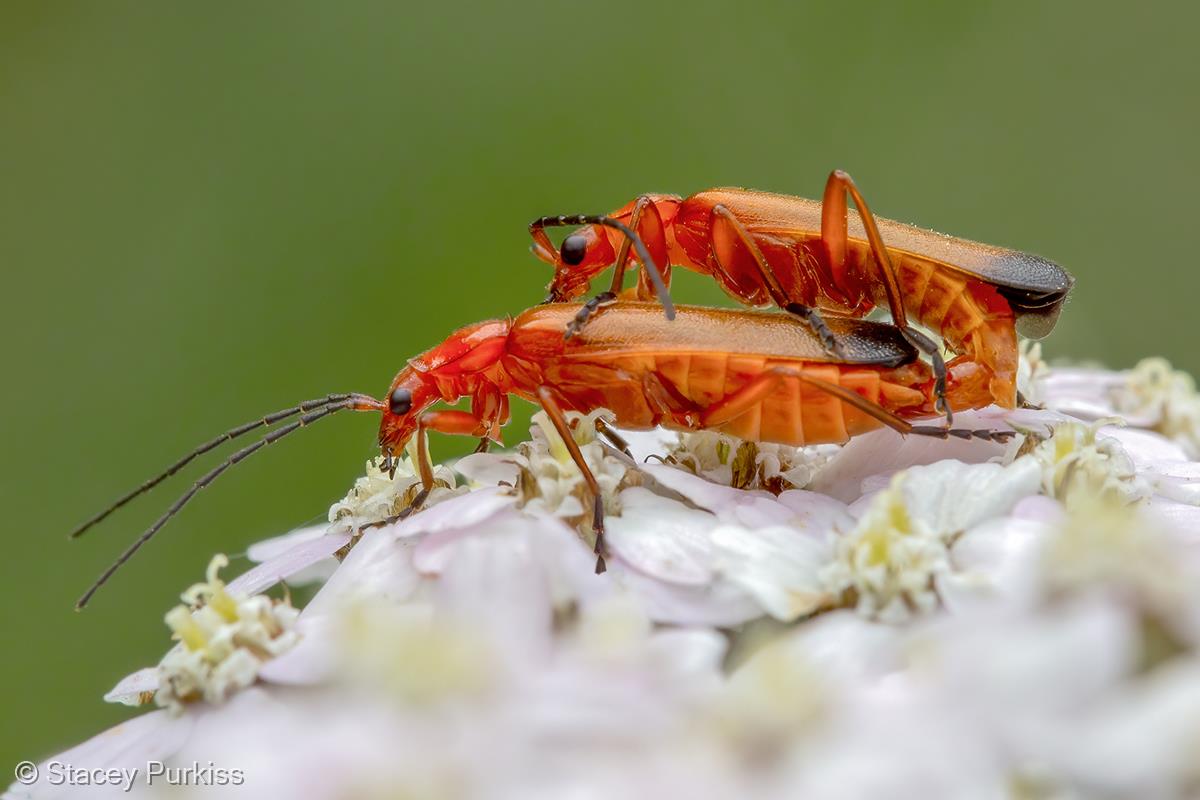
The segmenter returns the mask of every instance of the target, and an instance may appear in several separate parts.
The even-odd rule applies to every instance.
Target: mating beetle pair
[[[736,189],[711,190],[686,198],[645,194],[610,216],[543,217],[530,225],[537,255],[555,266],[548,302],[512,318],[471,324],[413,360],[394,378],[385,401],[358,394],[334,394],[246,423],[208,442],[76,529],[74,537],[220,443],[298,415],[205,474],[123,553],[76,604],[83,607],[99,587],[201,489],[241,459],[309,423],[344,409],[382,413],[379,442],[386,463],[397,457],[415,434],[423,489],[407,512],[419,507],[433,486],[426,432],[478,436],[484,449],[509,419],[508,395],[515,394],[544,407],[593,493],[598,572],[603,570],[603,511],[597,483],[570,434],[564,411],[609,410],[617,427],[721,431],[747,440],[799,445],[845,441],[855,434],[886,425],[904,434],[1006,439],[1012,432],[949,428],[953,410],[1016,404],[1017,331],[1038,338],[1051,330],[1074,279],[1047,260],[874,218],[848,174],[832,173],[822,202]],[[786,313],[674,307],[668,293],[671,265],[708,273],[733,297],[750,307],[773,303]],[[613,268],[611,288],[581,306],[573,303],[600,272]],[[585,224],[555,249],[544,230],[552,225]],[[955,358],[944,364],[937,344],[911,325],[909,317],[939,334]],[[635,254],[642,267],[635,290],[623,292],[624,273]],[[893,325],[860,319],[877,305],[887,305]],[[471,410],[430,409],[436,402],[470,398]],[[946,414],[947,427],[911,422]],[[600,431],[621,448],[620,438],[604,424]],[[860,212],[851,217],[847,194]]]

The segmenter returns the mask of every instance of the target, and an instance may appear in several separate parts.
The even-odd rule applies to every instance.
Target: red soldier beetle
[[[480,437],[482,449],[509,419],[509,394],[537,403],[547,412],[593,495],[592,527],[596,537],[597,571],[603,571],[603,506],[597,483],[573,438],[564,411],[610,410],[616,427],[645,430],[658,424],[676,430],[717,430],[743,439],[795,445],[842,442],[859,433],[886,426],[905,434],[1004,441],[1013,431],[968,430],[913,424],[912,420],[936,415],[932,372],[894,326],[833,315],[826,321],[842,350],[835,358],[805,323],[790,316],[752,311],[680,307],[676,322],[664,321],[658,304],[628,302],[596,318],[581,334],[566,340],[562,329],[578,312],[578,305],[546,304],[515,317],[466,326],[409,363],[392,381],[385,402],[360,394],[334,394],[287,409],[237,427],[203,445],[80,526],[71,535],[77,536],[184,467],[197,456],[261,427],[300,416],[239,451],[201,477],[103,573],[76,604],[81,609],[101,585],[200,491],[237,462],[308,424],[342,410],[382,412],[379,443],[387,469],[415,435],[422,489],[401,518],[422,504],[434,485],[426,432]],[[995,401],[972,383],[957,381],[952,371],[947,398],[956,409],[981,407]],[[439,401],[451,403],[470,397],[471,411],[430,408]],[[620,449],[624,446],[605,423],[596,427]]]
[[[608,217],[634,228],[655,265],[669,283],[669,266],[679,266],[712,276],[731,297],[748,306],[775,305],[805,320],[835,355],[839,346],[822,319],[822,312],[862,316],[883,305],[906,338],[932,359],[940,408],[950,417],[950,408],[943,403],[945,368],[937,344],[913,327],[908,318],[937,333],[956,356],[951,368],[963,380],[973,380],[1001,406],[1016,405],[1017,333],[1036,339],[1050,333],[1074,280],[1063,268],[1039,256],[964,240],[874,216],[850,176],[841,170],[830,173],[822,201],[733,188],[707,190],[686,198],[662,194],[644,194]],[[556,268],[549,290],[550,300],[564,302],[583,296],[591,279],[610,267],[615,268],[611,288],[592,299],[566,332],[569,337],[595,313],[618,301],[630,255],[630,240],[592,225],[574,231],[556,250],[544,229],[563,224],[562,217],[544,217],[529,224],[536,255]],[[650,300],[650,282],[641,275],[632,295]],[[859,213],[849,210],[847,196],[852,199]]]

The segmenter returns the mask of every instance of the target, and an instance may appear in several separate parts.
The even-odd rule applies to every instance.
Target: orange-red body
[[[612,410],[616,426],[637,430],[659,425],[678,430],[715,429],[748,440],[797,445],[846,441],[849,437],[881,426],[881,422],[824,390],[795,379],[782,378],[759,398],[735,398],[738,391],[773,369],[793,369],[831,385],[841,387],[906,420],[934,416],[931,372],[893,326],[853,319],[831,318],[828,322],[844,343],[844,351],[837,359],[827,354],[816,336],[801,322],[786,315],[749,311],[680,307],[675,321],[664,321],[659,305],[629,301],[598,317],[579,335],[564,341],[563,327],[579,309],[576,305],[551,304],[534,307],[514,319],[487,321],[458,330],[443,343],[414,359],[395,377],[389,392],[410,398],[401,414],[385,410],[379,439],[386,455],[398,454],[420,425],[445,432],[499,439],[499,428],[508,420],[508,393],[539,403],[539,389],[548,389],[563,409],[588,412],[601,408]],[[947,396],[955,409],[985,406],[995,399],[952,381]],[[426,411],[436,401],[452,402],[470,397],[473,411]]]
[[[756,260],[728,222],[713,211],[720,206],[734,216],[756,245],[787,301],[828,312],[860,316],[887,302],[886,286],[859,215],[846,209],[843,185],[827,190],[824,203],[801,198],[739,189],[714,189],[683,198],[672,195],[645,195],[609,216],[637,229],[658,265],[676,265],[712,276],[729,295],[748,306],[764,306],[773,301]],[[876,220],[896,276],[905,313],[919,324],[940,334],[947,347],[959,356],[949,366],[960,382],[971,381],[1002,406],[1014,405],[1017,361],[1016,321],[1025,335],[1040,336],[1048,332],[1073,281],[1062,268],[1037,256],[959,239],[885,219]],[[591,224],[573,233],[587,241],[582,261],[568,265],[541,231],[534,231],[537,256],[557,267],[549,295],[560,302],[583,295],[591,278],[615,263],[624,238],[619,231]]]

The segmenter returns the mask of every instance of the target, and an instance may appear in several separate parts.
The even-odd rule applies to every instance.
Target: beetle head
[[[580,227],[566,237],[559,248],[555,249],[543,228],[533,232],[534,243],[533,251],[537,257],[555,268],[555,274],[548,288],[547,302],[568,302],[585,294],[592,278],[614,263],[616,259],[617,250],[613,240],[619,241],[623,234],[594,224]]]
[[[379,433],[379,443],[385,455],[399,455],[419,426],[421,415],[438,400],[453,402],[462,397],[473,395],[481,384],[494,383],[501,378],[503,371],[500,361],[506,351],[507,339],[513,323],[509,320],[493,320],[470,325],[451,334],[445,341],[423,354],[409,361],[409,365],[395,377],[384,400],[384,408]]]

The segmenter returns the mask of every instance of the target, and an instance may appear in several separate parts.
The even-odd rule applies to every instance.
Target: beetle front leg
[[[539,401],[563,442],[593,496],[593,521],[592,525],[595,538],[594,552],[597,557],[595,572],[600,574],[606,571],[604,539],[604,514],[603,499],[598,482],[586,462],[573,436],[563,411],[550,388],[546,386],[540,386],[537,391]]]
[[[478,437],[484,441],[489,441],[491,433],[497,424],[495,420],[487,419],[465,411],[446,409],[425,412],[419,419],[416,433],[417,447],[417,466],[422,488],[409,505],[397,514],[380,521],[361,526],[358,532],[360,536],[367,528],[387,526],[404,519],[420,510],[435,486],[435,480],[428,445],[428,431],[432,430],[446,434]],[[386,454],[384,459],[392,459],[391,454]],[[390,460],[389,466],[396,462]]]

